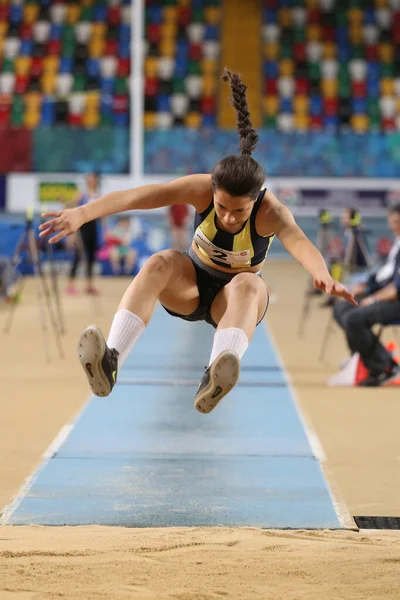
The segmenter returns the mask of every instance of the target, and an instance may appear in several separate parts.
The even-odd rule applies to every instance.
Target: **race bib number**
[[[234,265],[241,265],[245,266],[251,263],[251,259],[250,250],[245,250],[237,252],[229,251],[218,247],[209,240],[199,227],[195,232],[194,239],[195,243],[213,260],[215,260],[224,263],[229,266]]]

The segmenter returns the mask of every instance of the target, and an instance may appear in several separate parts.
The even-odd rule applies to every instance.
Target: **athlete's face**
[[[218,227],[230,233],[234,233],[240,230],[244,223],[249,217],[254,206],[254,200],[248,197],[235,197],[220,189],[216,189],[214,195],[214,204],[217,217],[217,223]]]

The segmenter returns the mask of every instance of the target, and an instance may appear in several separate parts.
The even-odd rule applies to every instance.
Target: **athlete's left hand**
[[[314,283],[314,287],[330,295],[340,297],[346,300],[352,304],[356,306],[358,305],[357,301],[355,300],[354,295],[343,286],[339,283],[332,279],[331,275],[324,275],[315,277],[313,283]]]

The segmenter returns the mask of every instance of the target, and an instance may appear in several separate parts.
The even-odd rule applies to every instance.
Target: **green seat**
[[[11,116],[10,121],[12,126],[18,127],[23,125],[23,120],[25,108],[24,102],[22,97],[18,95],[14,95],[13,100],[11,112]]]
[[[118,77],[116,80],[115,89],[115,93],[118,94],[124,94],[128,93],[128,78],[124,77]]]
[[[303,27],[296,27],[293,29],[294,39],[294,40],[296,43],[303,42],[306,40],[306,35],[305,28]]]
[[[351,93],[351,86],[349,81],[347,82],[339,82],[338,89],[338,96],[341,98],[346,98],[350,97]]]
[[[360,59],[364,58],[365,54],[365,49],[363,45],[359,44],[357,45],[350,46],[350,55],[352,59]]]
[[[112,121],[112,116],[109,114],[101,114],[100,119],[100,125],[110,126],[113,124]]]
[[[381,77],[384,78],[392,78],[394,75],[394,67],[392,63],[388,64],[382,64],[381,62]]]
[[[197,8],[193,11],[192,16],[192,22],[198,22],[203,24],[204,22],[203,8]]]
[[[4,73],[8,72],[9,73],[14,73],[15,69],[14,64],[14,59],[8,58],[4,58],[2,66],[2,72]]]
[[[87,21],[91,22],[92,20],[92,7],[88,6],[84,6],[82,9],[80,17],[80,21]]]
[[[372,115],[374,116],[370,116],[370,128],[377,129],[375,128],[380,128],[381,124],[381,120],[379,115]]]
[[[280,46],[280,53],[279,51],[280,58],[287,58],[291,59],[293,56],[293,50],[292,46],[293,45],[288,42],[282,42]]]
[[[321,68],[320,63],[308,63],[308,74],[309,78],[312,82],[316,82],[320,80],[321,74]]]
[[[86,75],[80,74],[74,76],[73,91],[76,92],[82,92],[86,90],[87,80],[87,79]]]
[[[266,128],[276,128],[276,117],[270,116],[264,116],[263,122],[263,126]]]
[[[376,118],[380,119],[380,114],[379,101],[376,99],[372,99],[372,98],[368,100],[367,105],[367,111],[370,118],[371,119]]]
[[[347,12],[345,10],[341,9],[342,10],[337,10],[335,11],[336,17],[336,25],[339,26],[347,26],[348,24]]]
[[[173,93],[184,93],[186,92],[185,85],[185,78],[175,78],[173,82]]]
[[[74,26],[70,25],[66,25],[63,27],[62,36],[62,41],[65,42],[71,40],[75,40],[75,30]]]
[[[190,61],[189,64],[188,71],[189,75],[196,75],[200,76],[201,74],[201,63],[200,65],[199,61]]]

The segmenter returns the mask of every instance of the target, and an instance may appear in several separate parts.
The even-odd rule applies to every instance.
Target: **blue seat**
[[[101,96],[100,105],[100,111],[102,115],[111,115],[113,112],[113,95],[110,93],[106,93]]]
[[[321,114],[323,105],[322,101],[322,97],[318,95],[312,95],[310,98],[310,105],[309,109],[311,117],[312,116],[317,116]]]
[[[17,25],[21,23],[23,18],[23,7],[19,5],[13,4],[12,4],[10,8],[9,19],[10,17],[10,23],[13,25]]]
[[[86,62],[86,66],[87,72],[90,77],[96,78],[99,76],[100,70],[100,66],[99,61],[98,59],[89,58]]]
[[[380,93],[379,80],[371,79],[368,78],[366,84],[367,92],[367,96],[368,96],[375,99],[379,97]]]
[[[324,115],[323,120],[324,125],[327,130],[335,130],[337,129],[339,124],[339,120],[338,116],[334,115],[330,116]]]
[[[292,99],[287,97],[281,97],[280,102],[280,112],[285,113],[291,113],[293,112],[292,103]]]
[[[121,24],[120,26],[119,33],[119,39],[120,43],[125,42],[129,42],[131,38],[131,28],[129,25],[125,24]]]
[[[107,6],[95,5],[93,8],[93,21],[98,22],[106,22],[107,18]]]
[[[273,24],[277,23],[278,19],[277,18],[277,12],[275,9],[267,7],[263,9],[263,22],[267,24]]]
[[[44,97],[42,102],[41,109],[41,125],[46,126],[50,126],[54,125],[55,121],[55,102],[54,98],[50,97]]]
[[[264,61],[263,68],[264,75],[268,78],[275,79],[277,78],[279,74],[279,70],[277,61]]]
[[[122,127],[127,127],[129,124],[129,112],[125,112],[127,113],[123,113],[113,114],[112,120],[114,125]]]
[[[128,41],[121,41],[119,49],[119,56],[122,58],[130,58],[130,42]]]
[[[21,40],[21,44],[19,52],[20,57],[21,56],[31,56],[32,54],[33,44],[32,40]]]
[[[101,93],[104,94],[112,94],[114,90],[115,84],[115,78],[101,78],[100,81],[100,85]]]
[[[179,58],[185,57],[188,55],[189,49],[189,43],[186,39],[181,39],[177,41],[176,46],[176,57]]]
[[[348,44],[340,44],[342,45],[338,45],[337,55],[340,62],[346,62],[350,57],[350,52]]]
[[[157,111],[160,112],[170,112],[171,109],[170,104],[170,96],[161,94],[157,98],[156,103]]]
[[[216,26],[210,25],[206,25],[204,33],[204,39],[207,41],[218,41],[219,39],[219,28]]]
[[[367,110],[367,107],[365,98],[353,98],[352,101],[352,110],[353,114],[366,114]]]
[[[60,73],[72,73],[73,67],[73,58],[71,57],[61,57],[60,61],[59,70]]]
[[[379,79],[380,75],[380,64],[376,62],[368,62],[367,65],[367,78],[372,79]]]
[[[49,40],[57,40],[61,39],[63,31],[63,26],[60,24],[52,23],[50,30]]]
[[[217,124],[215,115],[204,115],[202,118],[202,123],[203,127],[216,127]]]
[[[152,23],[161,25],[163,21],[163,9],[161,6],[157,5],[156,6],[152,6],[147,9],[148,11],[149,18],[151,22]]]
[[[364,11],[364,24],[367,25],[375,24],[376,23],[376,19],[375,10],[372,8],[366,8]]]

